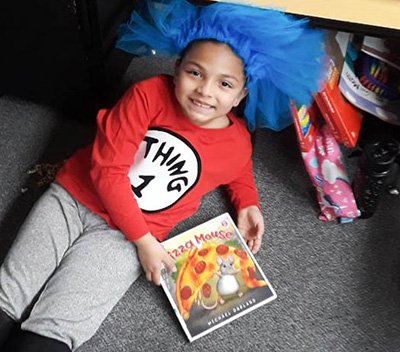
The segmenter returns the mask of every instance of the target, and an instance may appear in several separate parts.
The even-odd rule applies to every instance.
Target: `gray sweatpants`
[[[23,225],[0,270],[0,308],[16,321],[22,321],[22,329],[61,341],[67,344],[72,350],[76,349],[93,335],[107,315],[141,273],[141,267],[134,245],[125,239],[124,235],[119,231],[111,229],[103,219],[90,211],[72,197],[59,185],[54,183],[36,203]]]

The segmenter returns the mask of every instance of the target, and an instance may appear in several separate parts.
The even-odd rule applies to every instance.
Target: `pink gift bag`
[[[313,145],[308,152],[302,152],[302,156],[308,173],[317,191],[317,197],[320,209],[319,219],[326,221],[331,221],[337,218],[344,220],[349,220],[358,217],[358,211],[356,203],[348,177],[342,159],[342,153],[328,125],[323,125],[318,128]]]

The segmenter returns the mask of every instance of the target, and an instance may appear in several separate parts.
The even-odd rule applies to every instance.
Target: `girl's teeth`
[[[212,106],[208,105],[205,105],[199,102],[193,100],[193,103],[198,106],[204,108],[209,108]]]

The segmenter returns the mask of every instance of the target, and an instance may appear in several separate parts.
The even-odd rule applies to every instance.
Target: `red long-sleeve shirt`
[[[231,122],[230,126],[222,129],[205,129],[192,124],[184,115],[175,97],[172,77],[164,75],[151,78],[136,84],[127,91],[113,109],[100,111],[97,118],[98,130],[94,143],[86,148],[77,151],[64,165],[57,175],[57,181],[80,202],[97,214],[103,217],[112,228],[119,228],[129,240],[134,241],[150,231],[155,237],[162,241],[177,223],[191,215],[197,210],[202,196],[221,185],[226,185],[236,210],[252,205],[259,205],[252,170],[250,137],[243,121],[230,113],[228,116]]]

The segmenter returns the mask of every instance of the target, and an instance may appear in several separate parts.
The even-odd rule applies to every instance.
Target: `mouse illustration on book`
[[[221,297],[225,296],[230,295],[237,293],[238,297],[242,297],[244,293],[239,290],[240,288],[239,283],[235,275],[239,273],[241,269],[236,269],[234,265],[234,259],[231,255],[225,261],[222,257],[217,257],[216,261],[220,267],[220,272],[215,272],[219,277],[217,285],[217,289],[219,296],[219,300],[220,304],[224,304],[225,300]]]
[[[228,256],[226,259],[219,257],[216,258],[216,261],[219,266],[219,271],[215,271],[215,274],[219,277],[216,286],[218,297],[215,302],[212,306],[207,306],[202,299],[201,304],[203,308],[211,310],[215,308],[219,303],[224,305],[226,296],[231,296],[235,294],[239,297],[243,297],[243,293],[244,292],[240,291],[240,286],[238,281],[236,275],[242,271],[234,267],[234,259],[232,256]],[[203,288],[203,294],[205,297],[210,296],[211,291],[211,287],[208,283]]]

